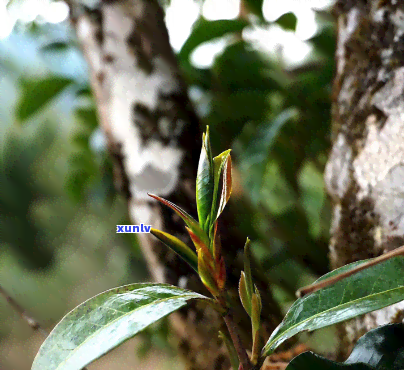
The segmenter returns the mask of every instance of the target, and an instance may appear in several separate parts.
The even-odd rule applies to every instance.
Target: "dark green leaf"
[[[336,34],[334,26],[326,26],[316,35],[310,39],[310,42],[313,43],[317,50],[321,51],[325,55],[333,59],[335,53],[336,45]]]
[[[199,223],[204,231],[209,234],[210,216],[211,213],[213,200],[214,181],[213,168],[213,161],[211,153],[209,137],[209,131],[207,130],[203,137],[203,144],[199,161],[196,182],[196,196]]]
[[[293,359],[287,367],[286,370],[375,370],[375,369],[365,364],[355,364],[351,365],[339,364],[310,352],[305,352]]]
[[[51,77],[46,77],[42,79],[28,80],[24,80],[21,84],[22,89],[20,98],[16,110],[18,119],[22,121],[29,118],[43,108],[48,102],[54,98],[66,87],[73,82],[73,79],[61,77],[53,76]]]
[[[246,5],[248,10],[259,17],[259,18],[264,19],[262,9],[264,0],[244,0],[244,2]]]
[[[282,88],[280,83],[281,79],[281,73],[268,57],[254,49],[251,44],[242,41],[231,44],[227,47],[220,56],[216,57],[212,70],[216,77],[217,81],[224,91],[233,92],[240,90],[254,92],[258,93],[263,92],[268,93]],[[277,73],[268,73],[274,70]]]
[[[69,49],[70,45],[67,41],[57,41],[46,44],[42,48],[41,46],[41,51],[48,52],[61,52],[65,51]]]
[[[403,324],[389,324],[370,331],[360,338],[357,343],[348,359],[343,363],[336,363],[309,352],[304,353],[294,358],[287,368],[287,370],[310,370],[314,369],[331,370],[341,370],[345,369],[360,370],[402,370],[404,367],[404,328]]]
[[[299,299],[293,304],[282,322],[272,334],[264,348],[263,353],[268,356],[284,341],[302,331],[318,329],[350,319],[355,317],[396,303],[404,299],[404,258],[400,256],[391,259],[348,277],[330,286]],[[361,261],[337,269],[323,276],[318,281],[337,275],[365,262]]]
[[[196,293],[165,284],[133,284],[106,291],[90,299],[77,307],[65,316],[54,329],[42,345],[32,365],[32,370],[79,370],[158,320],[186,305],[187,301],[191,299],[200,299],[208,301],[208,298]]]
[[[204,19],[206,18],[200,17],[195,23],[192,31],[190,35],[180,51],[178,55],[179,59],[183,61],[187,61],[190,55],[194,49],[203,43],[225,35],[229,33],[242,31],[245,26],[249,25],[247,21],[238,19],[230,20],[219,20],[211,21]]]
[[[97,114],[95,108],[91,107],[92,108],[79,108],[75,110],[75,113],[80,120],[87,128],[92,129],[96,128],[98,124]]]
[[[297,22],[297,18],[295,14],[293,12],[289,12],[284,14],[274,22],[276,23],[286,30],[288,30],[295,31],[296,29]]]

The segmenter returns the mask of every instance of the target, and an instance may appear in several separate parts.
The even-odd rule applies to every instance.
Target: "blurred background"
[[[328,271],[327,252],[331,208],[324,189],[323,172],[330,145],[330,103],[335,51],[335,26],[331,14],[332,0],[236,0],[160,0],[166,11],[166,21],[172,46],[176,53],[194,105],[203,122],[211,126],[213,146],[216,151],[232,148],[238,182],[237,191],[247,194],[254,219],[248,221],[254,230],[254,251],[273,284],[273,294],[286,310],[294,298],[294,290]],[[148,272],[134,235],[115,235],[115,224],[129,224],[124,198],[114,191],[111,165],[105,145],[105,139],[99,128],[88,79],[88,70],[68,19],[69,9],[65,2],[46,0],[0,0],[0,285],[49,330],[68,311],[95,294],[118,285],[149,280]],[[161,322],[88,368],[93,369],[130,368],[147,369],[180,369],[170,342],[167,322]],[[0,296],[0,370],[28,370],[42,340],[11,308]],[[301,338],[322,353],[331,350],[336,339],[332,328]],[[246,227],[246,221],[240,216],[240,228]]]

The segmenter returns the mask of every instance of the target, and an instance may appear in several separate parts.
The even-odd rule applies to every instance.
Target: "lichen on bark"
[[[332,269],[362,259],[374,257],[404,244],[404,117],[404,3],[396,0],[339,0],[335,6],[338,28],[338,39],[336,55],[337,63],[333,99],[333,145],[325,175],[326,186],[333,201],[333,221],[331,229],[330,254]],[[357,339],[363,334],[375,326],[389,322],[404,305],[401,303],[354,320],[347,324],[343,330],[342,354],[348,353]]]

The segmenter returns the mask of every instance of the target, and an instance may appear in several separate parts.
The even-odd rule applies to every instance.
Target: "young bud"
[[[260,351],[260,335],[259,331],[260,327],[260,317],[261,313],[262,305],[260,294],[256,286],[255,286],[255,291],[252,296],[251,307],[251,311],[252,333],[253,343],[251,361],[254,365],[257,363],[259,357]]]
[[[251,318],[253,333],[255,333],[259,330],[260,324],[260,319],[261,311],[262,307],[261,298],[257,289],[255,289],[255,294],[254,292],[252,297],[251,304]]]
[[[245,274],[246,286],[248,293],[248,295],[250,299],[252,298],[253,290],[253,286],[251,268],[251,255],[250,244],[250,240],[251,239],[247,238],[244,249],[244,270]]]
[[[244,272],[242,270],[239,285],[239,294],[241,302],[248,315],[251,316],[251,308],[252,310],[251,302],[251,298],[249,295],[248,290],[246,285],[246,281]]]

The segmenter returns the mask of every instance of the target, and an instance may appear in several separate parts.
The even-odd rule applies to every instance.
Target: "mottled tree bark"
[[[155,228],[170,232],[190,245],[183,223],[172,211],[162,207],[146,195],[148,191],[166,198],[195,215],[195,179],[201,144],[200,123],[188,99],[186,87],[181,79],[175,57],[171,49],[162,10],[156,0],[105,0],[101,1],[70,0],[71,18],[90,68],[91,83],[95,96],[101,125],[108,139],[108,145],[114,161],[115,178],[117,186],[126,195],[130,217],[134,223],[151,224]],[[179,347],[185,355],[190,369],[225,369],[229,367],[229,362],[217,335],[218,328],[223,326],[216,313],[194,306],[171,316],[173,326],[180,338]],[[185,287],[207,294],[199,280],[187,265],[149,234],[140,234],[139,240],[151,272],[155,280]],[[237,252],[243,248],[244,240],[232,232],[226,232],[226,226],[231,224],[231,215],[227,214],[222,224],[223,234],[223,246],[229,252],[226,257],[230,283],[235,288],[229,291],[236,297],[237,293],[236,286],[240,271],[235,267]],[[266,310],[263,317],[271,330],[281,316],[265,284],[261,280],[260,288],[264,296]],[[247,345],[251,342],[245,313],[240,315],[239,321],[243,328]]]
[[[325,175],[326,184],[333,201],[334,210],[330,248],[331,267],[336,268],[354,261],[377,256],[404,244],[404,74],[404,2],[395,0],[339,0],[336,6],[338,24],[337,67],[334,90],[333,114],[333,145]],[[373,327],[390,322],[404,304],[400,303],[353,320],[344,326],[342,352],[346,354],[358,338]]]

